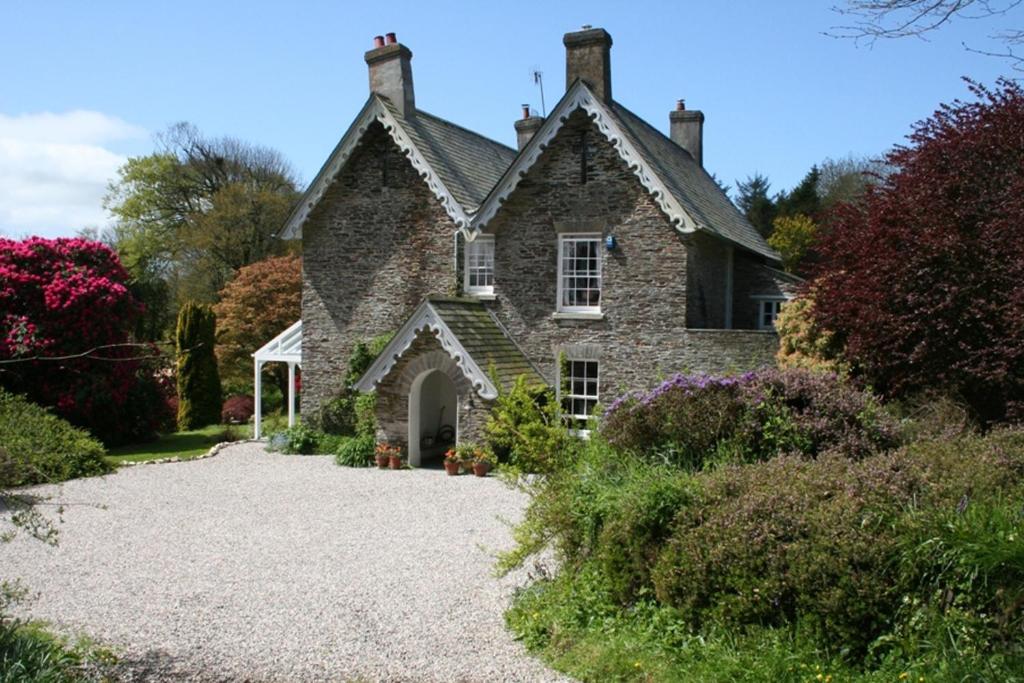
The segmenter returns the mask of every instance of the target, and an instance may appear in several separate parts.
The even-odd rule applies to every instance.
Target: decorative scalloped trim
[[[429,189],[440,202],[457,227],[466,234],[470,222],[466,213],[431,167],[402,127],[385,107],[375,118],[381,122],[394,141],[410,161],[414,168],[427,183]]]
[[[694,232],[697,228],[696,222],[675,199],[654,171],[643,158],[629,140],[607,107],[580,81],[575,84],[503,177],[493,192],[478,210],[471,223],[471,230],[479,231],[490,221],[546,149],[573,112],[582,108],[606,138],[673,224],[680,231],[686,233]]]
[[[373,123],[380,122],[401,151],[410,161],[416,171],[426,182],[431,192],[441,203],[446,212],[463,234],[468,237],[470,218],[426,160],[401,125],[381,101],[374,97],[345,134],[337,147],[302,199],[282,232],[282,238],[289,239],[301,237],[302,227],[309,215],[322,199],[363,138],[366,132]]]
[[[361,391],[372,391],[391,371],[395,365],[409,349],[419,334],[428,329],[434,334],[443,349],[454,361],[476,392],[484,399],[493,400],[499,395],[497,389],[487,376],[467,352],[428,301],[423,303],[398,332],[381,354],[357,383],[356,388]]]

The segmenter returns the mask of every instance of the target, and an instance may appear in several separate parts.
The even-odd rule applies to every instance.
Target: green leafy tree
[[[750,222],[766,238],[771,232],[774,219],[778,211],[775,201],[769,194],[770,184],[769,179],[758,172],[743,181],[737,180],[737,195],[736,204]]]
[[[218,292],[241,267],[286,252],[287,248],[276,236],[299,196],[295,174],[277,151],[228,138],[206,138],[192,124],[178,123],[157,138],[158,150],[148,156],[130,158],[119,170],[117,179],[110,185],[104,204],[115,220],[110,239],[138,285],[148,309],[153,309],[151,328],[169,327],[176,309],[187,299],[213,303]]]
[[[828,220],[831,209],[842,203],[858,203],[862,201],[868,188],[884,179],[892,169],[884,161],[862,157],[847,156],[843,158],[828,158],[821,162],[817,189],[824,218]]]
[[[774,222],[774,228],[768,239],[768,244],[782,256],[784,268],[787,272],[798,274],[802,272],[801,265],[807,258],[818,232],[818,228],[816,224],[808,215],[800,213],[792,215],[777,217]]]
[[[215,315],[209,306],[188,302],[182,307],[178,317],[176,339],[177,361],[178,424],[181,430],[196,429],[219,422],[222,403],[221,388],[214,348],[216,325]]]

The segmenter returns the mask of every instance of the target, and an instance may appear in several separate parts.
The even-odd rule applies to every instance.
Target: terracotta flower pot
[[[476,476],[481,477],[486,476],[491,469],[491,464],[488,462],[475,462],[473,465],[473,471]]]
[[[389,460],[388,462],[390,469],[395,470],[401,469],[402,465],[402,461],[400,457],[396,456],[389,456]]]
[[[458,475],[460,470],[460,462],[454,462],[444,461],[444,468],[448,476]]]
[[[380,454],[376,454],[375,458],[377,466],[381,469],[385,469],[388,467],[389,459],[388,455]]]

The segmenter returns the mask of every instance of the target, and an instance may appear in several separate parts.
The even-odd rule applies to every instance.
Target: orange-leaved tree
[[[229,388],[242,386],[251,387],[253,367],[251,354],[299,319],[301,312],[301,260],[298,256],[287,255],[266,259],[241,268],[236,275],[220,292],[220,301],[214,307],[218,322],[217,333],[217,354],[221,376]],[[266,369],[284,395],[287,391],[287,368],[282,364],[271,364]]]

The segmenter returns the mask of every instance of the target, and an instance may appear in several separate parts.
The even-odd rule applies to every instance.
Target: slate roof
[[[490,374],[492,365],[503,387],[509,388],[519,376],[526,375],[530,384],[545,384],[543,379],[521,350],[506,333],[492,313],[487,310],[481,302],[473,299],[430,297],[429,304],[467,352],[484,372]]]
[[[422,302],[409,317],[355,385],[361,391],[371,391],[392,372],[399,358],[407,352],[418,335],[434,333],[447,353],[456,360],[459,368],[481,396],[490,399],[496,398],[501,389],[510,387],[518,377],[525,375],[529,385],[547,385],[542,376],[508,335],[495,316],[477,299],[463,298],[430,297]]]
[[[777,261],[779,256],[725,194],[707,171],[686,151],[658,130],[617,102],[613,102],[611,109],[623,132],[628,135],[635,148],[654,169],[664,184],[702,230],[719,236],[730,242]]]
[[[424,158],[455,198],[468,213],[477,208],[497,181],[515,158],[517,151],[500,143],[421,110],[417,110],[415,117],[403,117],[386,98],[380,97],[382,101],[412,140]]]
[[[303,224],[322,198],[361,141],[364,134],[377,121],[383,122],[393,138],[410,156],[415,167],[427,179],[427,184],[456,224],[465,229],[469,215],[475,210],[517,154],[516,150],[421,110],[411,117],[404,117],[388,99],[377,94],[371,94],[368,100],[324,164],[290,215],[282,231],[282,238],[289,239],[301,237]],[[408,144],[400,142],[400,138],[407,138]]]

